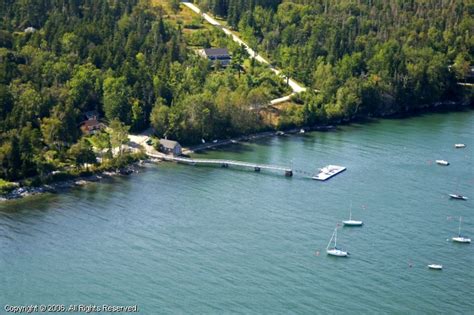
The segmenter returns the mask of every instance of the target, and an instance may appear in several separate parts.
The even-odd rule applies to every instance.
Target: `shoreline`
[[[103,171],[85,176],[80,176],[66,180],[62,180],[38,186],[21,186],[14,189],[10,192],[2,195],[0,195],[0,203],[10,201],[17,200],[32,196],[35,196],[48,193],[60,193],[75,187],[79,187],[87,185],[91,183],[98,182],[120,176],[127,176],[133,174],[139,173],[139,169],[144,167],[144,163],[152,163],[152,160],[140,160],[129,165],[118,169],[114,171]]]
[[[382,119],[405,119],[417,117],[424,114],[435,113],[443,113],[458,112],[468,110],[473,110],[472,104],[458,104],[455,108],[453,102],[438,103],[433,106],[420,108],[416,111],[408,113],[394,113],[383,116],[361,118],[350,120],[337,121],[330,125],[320,125],[297,127],[276,131],[272,130],[259,132],[240,136],[228,139],[191,146],[183,147],[182,155],[187,156],[191,154],[223,146],[272,137],[299,134],[305,134],[300,131],[309,132],[315,131],[324,132],[336,131],[339,126],[347,125],[353,123],[365,123]],[[119,176],[126,176],[135,173],[139,173],[139,169],[146,164],[157,163],[163,160],[161,159],[148,158],[136,161],[126,166],[113,171],[103,171],[86,176],[80,176],[70,179],[57,181],[49,184],[44,184],[36,187],[32,186],[20,186],[5,194],[0,194],[0,203],[3,202],[22,199],[26,197],[49,193],[60,193],[69,189],[86,185],[90,183],[97,182]]]
[[[328,125],[326,126],[303,126],[305,127],[287,129],[279,131],[264,131],[241,136],[229,139],[221,140],[217,140],[217,142],[213,142],[186,147],[183,147],[183,155],[187,155],[206,150],[218,147],[234,144],[238,144],[241,142],[245,142],[259,139],[272,137],[277,136],[283,136],[287,134],[300,134],[302,129],[304,132],[319,131],[324,132],[337,130],[337,126],[333,125]]]
[[[382,119],[406,119],[418,117],[421,115],[433,113],[445,113],[458,112],[468,110],[474,110],[473,104],[465,103],[461,103],[453,101],[448,101],[444,102],[439,102],[429,105],[420,106],[418,109],[407,112],[401,112],[387,113],[383,115],[363,117],[332,122],[332,124],[295,127],[279,130],[272,130],[253,133],[248,135],[244,135],[228,139],[218,140],[216,143],[212,142],[184,147],[183,148],[183,155],[187,155],[223,146],[265,138],[276,136],[282,136],[288,134],[298,134],[302,130],[306,132],[318,131],[323,132],[336,131],[339,126],[348,125],[352,123],[367,123]]]

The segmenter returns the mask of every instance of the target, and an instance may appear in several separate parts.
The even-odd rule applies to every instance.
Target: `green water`
[[[13,305],[28,304],[138,304],[141,314],[198,313],[304,314],[325,313],[472,313],[474,309],[474,245],[455,244],[446,240],[457,234],[459,215],[464,217],[463,234],[474,237],[474,162],[474,111],[445,114],[432,114],[405,120],[385,120],[368,124],[346,126],[335,132],[318,133],[270,138],[207,152],[197,157],[224,158],[292,166],[296,169],[312,172],[327,164],[345,165],[349,170],[327,182],[312,181],[297,172],[293,178],[285,178],[282,174],[204,167],[196,167],[164,163],[147,167],[140,174],[91,185],[62,194],[45,196],[0,205],[0,303]],[[337,243],[352,254],[348,259],[330,258],[323,252],[337,222],[347,218],[351,200],[353,204],[353,218],[363,220],[365,224],[362,228],[340,228]],[[447,193],[459,192],[472,198],[467,201],[449,200]],[[444,264],[444,271],[429,271],[426,266],[431,263]],[[445,167],[434,164],[435,159],[447,159],[452,165]],[[454,149],[454,143],[466,143],[466,149]]]

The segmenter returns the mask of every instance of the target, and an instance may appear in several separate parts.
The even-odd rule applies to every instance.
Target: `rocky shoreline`
[[[277,136],[281,136],[289,134],[296,134],[313,131],[333,131],[337,129],[337,127],[333,125],[326,125],[322,126],[305,126],[297,128],[287,129],[284,131],[264,131],[257,133],[246,135],[241,136],[230,139],[218,140],[214,140],[217,142],[211,142],[183,148],[183,154],[188,155],[194,153],[232,144],[235,144],[241,142],[245,142],[265,138]]]
[[[156,162],[149,160],[142,160],[113,171],[105,171],[88,176],[80,176],[72,179],[55,182],[50,184],[46,184],[36,187],[19,187],[6,194],[0,196],[0,202],[4,201],[20,199],[26,197],[47,193],[57,193],[76,187],[86,185],[90,183],[97,182],[117,176],[127,176],[135,173],[139,173],[139,169],[143,167],[145,163]]]

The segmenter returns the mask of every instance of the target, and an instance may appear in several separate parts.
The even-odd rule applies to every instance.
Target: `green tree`
[[[70,160],[74,163],[77,168],[82,168],[86,164],[96,164],[96,158],[94,152],[93,152],[89,142],[83,137],[80,141],[70,147],[68,151],[68,155]]]
[[[456,57],[452,66],[454,70],[456,77],[459,81],[464,81],[470,71],[470,58],[468,54],[464,52],[460,52]]]
[[[125,77],[113,78],[115,77],[107,77],[104,81],[103,89],[104,91],[103,98],[104,106],[104,110],[106,118],[110,121],[117,119],[122,122],[126,123],[130,121],[130,105],[129,101],[130,93],[129,87],[127,86]]]
[[[131,116],[131,124],[132,122],[131,130],[137,132],[135,131],[140,131],[144,129],[146,126],[145,115],[144,111],[143,106],[138,99],[133,99],[132,103]]]
[[[115,119],[110,122],[109,128],[107,129],[110,136],[110,142],[113,149],[117,148],[118,150],[118,155],[121,156],[123,152],[123,145],[129,142],[128,136],[130,127],[128,126],[127,126],[117,119]]]
[[[80,109],[81,111],[97,109],[98,105],[101,100],[101,75],[100,70],[96,68],[93,64],[88,63],[86,64],[77,66],[71,79],[67,84],[69,92],[68,93],[73,106]]]
[[[109,158],[112,156],[112,151],[111,153],[112,148],[111,141],[109,133],[105,132],[99,132],[88,138],[89,143],[90,142],[98,156],[102,158],[106,157]]]
[[[44,143],[50,148],[59,150],[66,144],[62,140],[63,133],[63,129],[62,122],[58,118],[52,117],[46,117],[42,119],[41,126],[41,131],[43,138]]]
[[[158,100],[154,107],[153,107],[152,111],[150,115],[150,122],[156,133],[160,137],[166,137],[169,129],[169,117],[170,111],[169,107],[163,104],[162,100]]]

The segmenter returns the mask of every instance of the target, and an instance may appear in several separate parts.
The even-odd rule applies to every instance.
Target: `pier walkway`
[[[288,167],[279,166],[275,165],[264,164],[245,162],[233,160],[209,159],[197,159],[178,157],[168,155],[160,154],[155,154],[147,153],[151,157],[161,159],[167,161],[171,161],[188,164],[195,165],[218,165],[225,168],[232,166],[247,168],[253,169],[254,171],[259,172],[262,170],[278,171],[283,172],[285,176],[293,176],[293,170]]]

